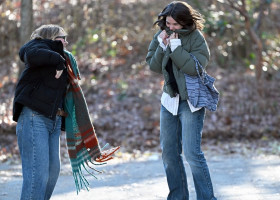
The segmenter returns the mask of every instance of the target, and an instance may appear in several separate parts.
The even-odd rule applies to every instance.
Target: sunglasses
[[[67,36],[58,36],[54,38],[56,39],[60,38],[65,40],[63,41],[66,41]]]

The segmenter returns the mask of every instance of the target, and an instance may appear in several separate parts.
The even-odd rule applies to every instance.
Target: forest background
[[[19,73],[22,69],[18,56],[18,51],[21,45],[29,39],[31,31],[43,24],[57,24],[63,27],[68,34],[68,45],[67,49],[75,55],[82,75],[81,84],[88,104],[91,117],[101,144],[121,145],[123,150],[130,152],[138,151],[159,151],[159,121],[161,89],[163,84],[163,79],[160,75],[150,71],[145,59],[150,41],[159,28],[153,26],[158,14],[171,1],[161,0],[64,0],[59,1],[41,0],[8,0],[0,0],[0,162],[19,154],[16,143],[15,128],[16,123],[12,121],[12,104],[15,87]],[[222,151],[226,151],[230,153],[239,149],[231,146],[239,147],[243,143],[247,149],[261,148],[271,153],[280,155],[280,70],[280,0],[189,0],[188,2],[202,14],[206,21],[203,32],[211,52],[211,60],[207,68],[207,73],[217,78],[215,84],[220,93],[220,99],[217,112],[207,111],[203,136],[203,142],[211,145]],[[230,147],[223,145],[230,143]]]

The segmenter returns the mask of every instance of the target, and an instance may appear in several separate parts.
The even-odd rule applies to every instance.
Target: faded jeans
[[[177,116],[173,116],[164,106],[161,106],[160,123],[160,141],[162,152],[162,157],[167,179],[169,190],[168,200],[189,200],[189,194],[186,174],[182,157],[182,148],[192,173],[194,184],[197,196],[197,200],[217,200],[214,196],[213,189],[208,167],[203,153],[201,149],[201,139],[205,113],[205,107],[193,113],[191,112],[187,101],[180,100]]]
[[[24,107],[18,121],[16,130],[22,163],[23,182],[21,194],[21,200],[46,200],[50,199],[58,178],[60,170],[59,139],[61,130],[61,117],[57,115],[55,121],[47,118],[37,112],[25,107]]]

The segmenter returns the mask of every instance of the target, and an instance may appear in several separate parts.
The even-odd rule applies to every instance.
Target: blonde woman
[[[16,130],[19,148],[22,161],[23,182],[21,196],[21,200],[29,199],[38,200],[43,200],[50,199],[56,184],[60,171],[59,140],[61,129],[66,129],[68,150],[76,186],[78,192],[83,186],[87,187],[88,183],[82,174],[81,167],[86,163],[95,161],[102,162],[112,159],[111,155],[119,148],[111,149],[101,153],[97,138],[90,120],[86,103],[82,92],[77,80],[81,77],[80,76],[76,61],[72,54],[64,49],[68,43],[66,39],[67,35],[62,27],[55,25],[43,25],[34,31],[31,36],[31,40],[22,46],[19,52],[20,59],[25,63],[25,68],[17,84],[14,99],[13,116],[13,120],[17,122]]]
[[[67,44],[65,31],[61,27],[54,25],[46,25],[37,29],[32,33],[30,41],[22,46],[19,52],[20,59],[25,63],[25,68],[21,75],[16,88],[14,100],[13,115],[13,119],[18,122],[16,129],[18,139],[18,143],[22,162],[23,182],[21,196],[21,200],[29,199],[40,200],[50,199],[58,178],[60,170],[59,141],[62,118],[66,114],[62,111],[63,101],[63,95],[65,94],[67,83],[67,73],[64,52],[64,48]]]

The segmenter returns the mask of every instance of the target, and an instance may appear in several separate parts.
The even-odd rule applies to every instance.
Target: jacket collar
[[[165,29],[168,35],[170,35],[175,32],[175,33],[179,33],[177,34],[182,37],[183,36],[185,36],[189,34],[196,29],[194,27],[190,27],[187,29],[180,29],[173,31],[168,28]]]

